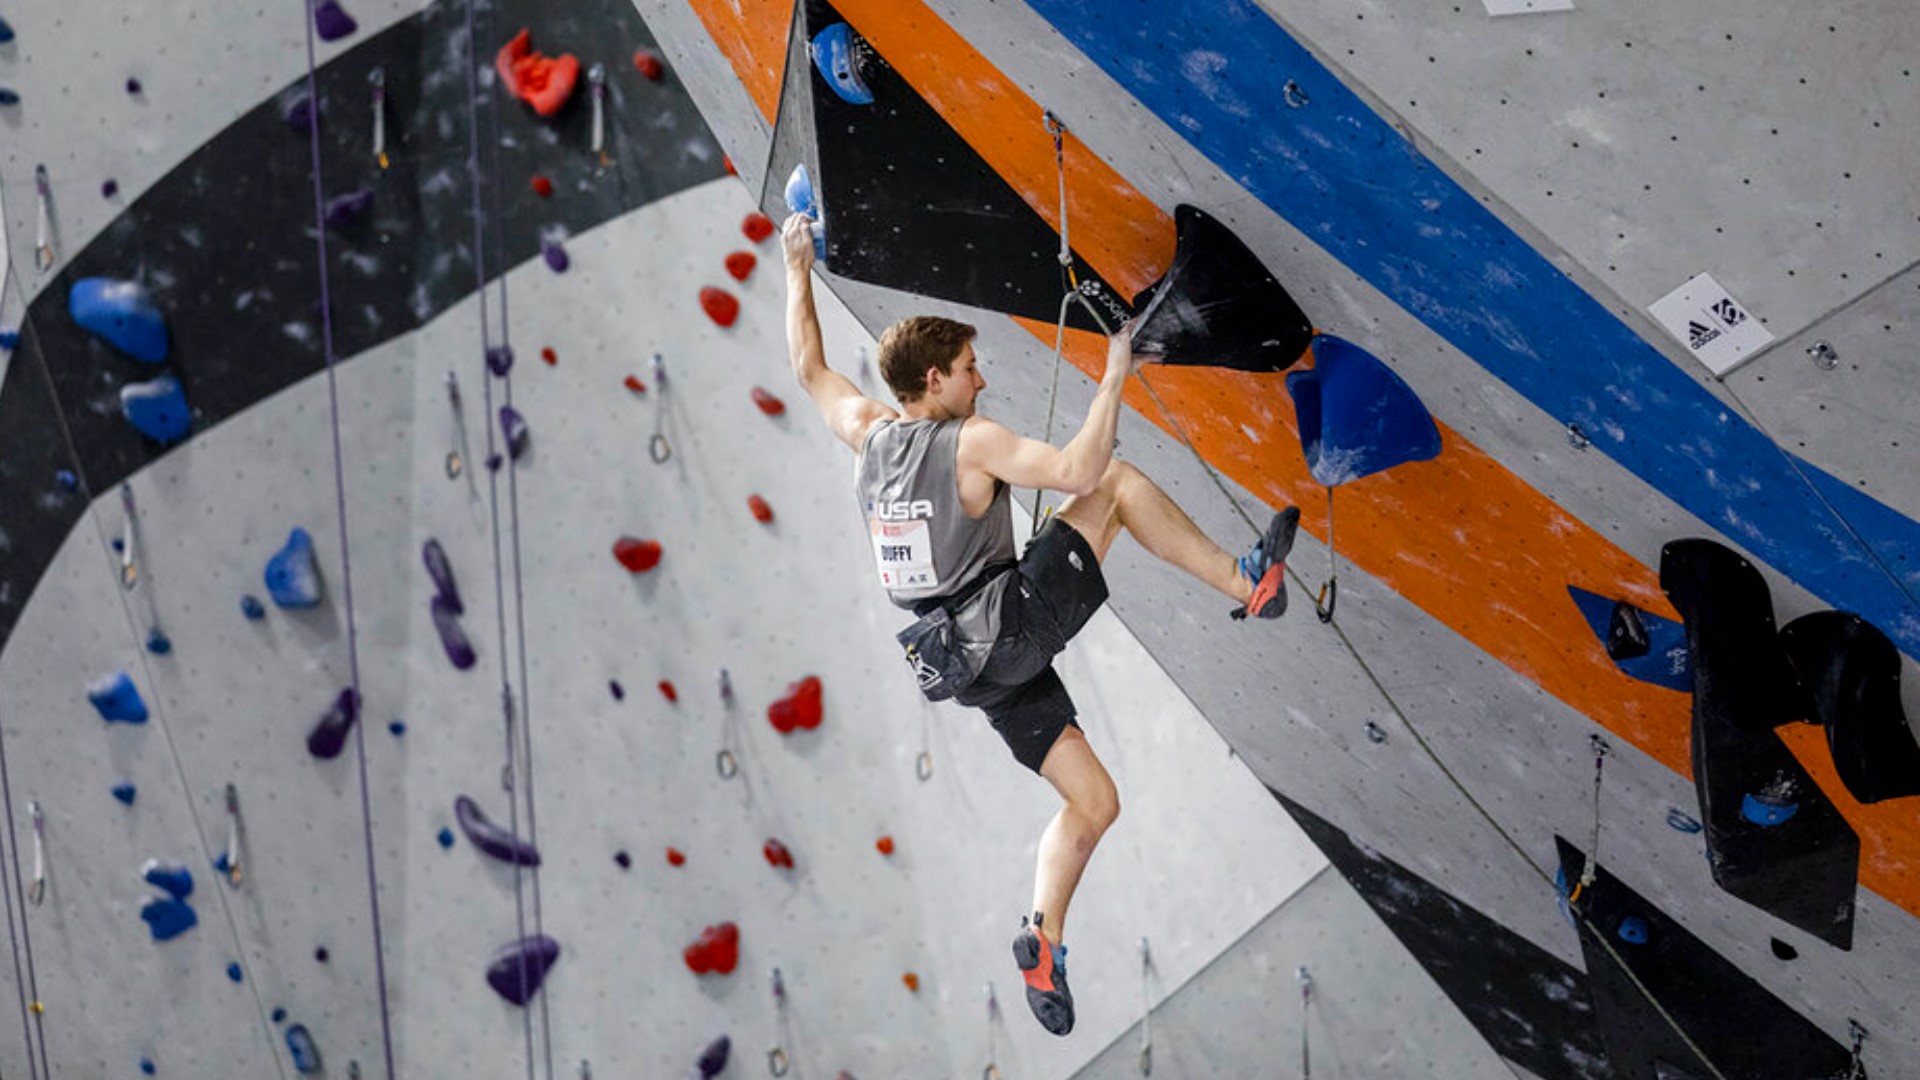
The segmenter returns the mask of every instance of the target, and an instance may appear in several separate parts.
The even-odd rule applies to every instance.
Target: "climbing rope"
[[[771,989],[774,1001],[776,1027],[781,1038],[767,1053],[768,1072],[775,1077],[784,1077],[790,1071],[792,1062],[784,1046],[785,1037],[788,1020],[786,1012],[786,993],[781,968],[774,966],[771,976]]]
[[[10,887],[3,889],[15,974],[15,985],[24,990],[19,996],[23,1029],[31,1080],[39,1080],[42,1075],[50,1079],[52,1074],[46,1058],[45,1035],[32,950],[31,932],[25,909],[25,893],[21,888],[18,846],[15,842],[9,853],[12,869]],[[5,802],[8,838],[16,837],[9,769],[7,765],[3,730],[0,730],[0,798]],[[21,898],[18,931],[15,925],[15,894]],[[31,1050],[38,1043],[39,1057],[37,1063]],[[26,966],[25,978],[20,974],[23,956]]]
[[[328,383],[338,532],[340,537],[344,604],[346,617],[350,684],[356,701],[362,698],[348,525],[343,446],[334,346],[324,193],[318,117],[319,103],[314,13],[316,0],[304,3],[307,59],[306,82],[308,99],[314,111],[314,120],[307,125],[312,173],[322,344]],[[385,946],[381,915],[365,741],[365,724],[353,725],[363,832],[363,841],[386,1074],[389,1080],[395,1076],[392,1026],[385,967]]]
[[[1296,978],[1301,988],[1302,1015],[1301,1044],[1302,1080],[1311,1080],[1310,1038],[1309,1034],[1310,1008],[1313,984],[1311,975],[1307,967],[1303,965],[1296,969]]]
[[[999,1006],[993,984],[989,981],[985,984],[987,1043],[987,1063],[982,1071],[982,1080],[1002,1080],[1001,1073],[997,1065],[997,1026],[999,1018]]]
[[[1149,938],[1141,937],[1140,944],[1142,1001],[1143,1013],[1141,1024],[1141,1043],[1137,1058],[1138,1070],[1142,1076],[1150,1076],[1153,1068],[1152,1004],[1150,993],[1150,977],[1152,966]]]

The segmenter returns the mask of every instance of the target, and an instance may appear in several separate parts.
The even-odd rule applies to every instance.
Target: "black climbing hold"
[[[1842,781],[1853,798],[1866,804],[1920,793],[1920,749],[1901,704],[1899,652],[1882,632],[1854,614],[1826,610],[1798,617],[1781,630],[1781,643],[1813,701],[1817,717],[1825,728],[1829,751]]]
[[[625,696],[625,692],[623,686],[616,680],[609,680],[609,687],[612,697],[616,700],[623,700]]]
[[[530,440],[530,429],[523,415],[510,405],[503,405],[499,411],[499,419],[509,454],[513,460],[519,460],[528,448]]]
[[[1777,938],[1771,938],[1770,943],[1771,950],[1776,957],[1783,960],[1795,960],[1799,955],[1797,949],[1791,945]]]
[[[322,946],[316,948],[314,952],[314,959],[320,963],[327,963],[330,959],[330,952],[326,947]]]
[[[491,373],[497,377],[504,377],[513,368],[514,354],[509,346],[502,345],[487,349],[485,353],[486,365]]]
[[[725,1068],[730,1055],[730,1038],[723,1034],[714,1039],[704,1048],[697,1061],[697,1069],[703,1080],[710,1080]]]
[[[1684,627],[1680,623],[1660,617],[1630,605],[1632,616],[1646,633],[1648,648],[1645,654],[1630,658],[1614,657],[1613,626],[1616,611],[1626,602],[1587,591],[1576,586],[1569,586],[1568,590],[1577,607],[1620,670],[1637,679],[1684,692],[1692,689],[1692,677]]]
[[[330,710],[322,716],[310,733],[307,740],[308,750],[316,757],[329,760],[339,755],[344,747],[346,739],[357,718],[359,706],[358,694],[350,686],[340,692]]]
[[[490,820],[472,798],[461,794],[455,801],[456,819],[462,831],[473,844],[487,855],[516,865],[539,866],[541,861],[538,851],[531,843],[519,839]]]
[[[1247,246],[1230,229],[1197,207],[1181,203],[1175,208],[1176,248],[1172,263],[1160,280],[1134,298],[1135,321],[1132,338],[1135,354],[1164,363],[1214,366],[1256,372],[1280,372],[1301,359],[1314,335],[1312,325],[1298,305]]]
[[[614,858],[615,863],[624,870],[630,869],[632,861],[629,853],[623,849],[615,853]]]
[[[156,655],[165,655],[170,653],[172,648],[170,640],[160,629],[154,628],[150,632],[145,646],[149,652]]]
[[[457,611],[443,595],[437,595],[429,602],[433,622],[446,654],[455,668],[461,670],[471,669],[477,661],[476,653],[459,622]]]
[[[1610,617],[1606,639],[1606,647],[1609,658],[1618,661],[1646,656],[1650,648],[1650,639],[1639,609],[1625,601],[1616,601]]]
[[[125,90],[130,95],[140,95],[143,91],[143,86],[140,80],[134,77],[128,77],[125,83]]]
[[[486,981],[503,998],[516,1005],[524,1006],[540,988],[546,976],[560,955],[560,946],[554,938],[537,933],[508,944],[496,953],[486,969]]]

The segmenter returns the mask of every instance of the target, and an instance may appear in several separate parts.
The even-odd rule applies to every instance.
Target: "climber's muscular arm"
[[[814,252],[809,217],[797,213],[789,217],[781,230],[788,288],[786,318],[790,360],[797,381],[814,401],[833,434],[858,452],[868,431],[877,420],[898,418],[895,409],[864,395],[851,380],[827,367],[820,327],[812,293],[811,266]]]

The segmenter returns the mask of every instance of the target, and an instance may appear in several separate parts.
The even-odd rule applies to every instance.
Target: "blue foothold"
[[[76,323],[130,357],[148,363],[158,363],[165,360],[171,348],[164,318],[143,285],[132,281],[90,277],[75,282],[69,292],[69,311]]]
[[[157,1071],[157,1067],[151,1059],[143,1057],[138,1064],[141,1072],[146,1075],[155,1075]]]
[[[103,677],[87,687],[88,699],[106,721],[135,724],[146,723],[149,714],[144,702],[129,676],[124,672]]]
[[[193,909],[183,901],[170,897],[152,897],[145,902],[140,913],[141,917],[148,925],[155,941],[167,941],[190,929],[197,924],[197,916]]]
[[[406,724],[400,720],[393,720],[388,726],[390,733],[397,737],[405,736],[406,728]]]
[[[227,978],[236,983],[242,982],[244,977],[244,973],[241,965],[237,961],[230,962],[226,969]]]
[[[251,621],[256,621],[264,618],[266,613],[264,606],[259,599],[251,594],[247,594],[242,597],[240,604],[240,608],[244,616]]]
[[[136,786],[130,782],[121,782],[111,787],[111,792],[114,798],[126,805],[130,806],[134,804],[136,797]]]
[[[78,490],[78,476],[70,470],[63,469],[57,471],[55,479],[58,486],[64,491],[71,493]]]
[[[15,32],[11,26],[2,18],[0,18],[0,45],[14,40],[15,36]]]
[[[277,1024],[285,1021],[287,1014],[286,1010],[281,1007],[275,1007],[271,1013],[271,1021]]]
[[[10,329],[0,329],[0,349],[11,351],[18,347],[19,335],[18,330]]]
[[[183,900],[190,896],[194,887],[190,871],[183,865],[166,863],[150,859],[142,867],[142,877],[147,883],[165,891],[177,900]]]
[[[224,851],[214,859],[213,864],[214,868],[220,875],[225,876],[230,875],[231,867],[230,853]]]
[[[455,837],[451,828],[443,827],[440,831],[437,837],[438,842],[443,849],[449,849],[455,844]]]
[[[1622,918],[1617,929],[1617,936],[1622,940],[1632,944],[1645,944],[1648,940],[1648,928],[1645,920],[1637,916],[1627,916]]]
[[[1797,803],[1778,796],[1748,793],[1742,798],[1741,815],[1750,823],[1769,828],[1783,825],[1797,814],[1799,807]]]
[[[296,526],[291,532],[284,547],[269,560],[265,573],[265,584],[274,602],[282,608],[310,608],[318,605],[320,598],[320,582],[311,535],[305,530]]]
[[[305,1025],[296,1023],[288,1028],[284,1037],[297,1073],[305,1075],[319,1072],[321,1068],[321,1057],[317,1045]]]
[[[120,391],[122,417],[144,435],[162,444],[172,443],[184,437],[191,430],[191,415],[182,386],[174,376],[167,374],[146,382],[126,384]]]
[[[149,652],[158,655],[165,655],[171,652],[171,642],[160,629],[154,628],[150,633],[146,645]]]

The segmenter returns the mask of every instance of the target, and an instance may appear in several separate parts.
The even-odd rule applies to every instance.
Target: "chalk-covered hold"
[[[144,725],[150,715],[143,699],[129,676],[123,671],[99,678],[87,687],[87,697],[105,721]]]
[[[264,581],[273,601],[283,609],[306,608],[317,606],[321,598],[321,585],[312,537],[304,528],[294,527],[282,549],[270,559],[265,570]]]
[[[182,385],[173,375],[167,374],[148,381],[126,384],[120,391],[122,417],[146,437],[163,444],[172,443],[184,437],[191,429],[191,415]]]
[[[570,53],[551,58],[531,49],[531,30],[523,29],[496,53],[495,67],[503,88],[510,94],[526,102],[542,117],[552,117],[561,111],[578,83],[581,68],[578,59]]]
[[[69,312],[77,324],[128,356],[147,363],[159,363],[166,359],[171,349],[165,319],[143,284],[128,280],[88,277],[76,281],[69,290]]]
[[[193,892],[194,885],[190,870],[184,865],[163,862],[157,859],[150,859],[141,866],[141,877],[149,884],[166,892],[175,899],[184,900]]]

